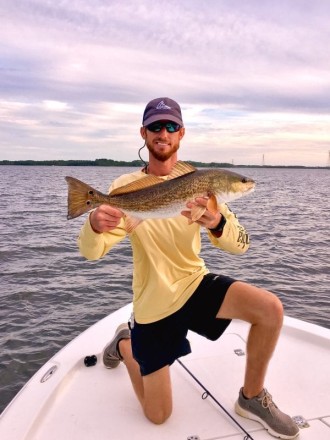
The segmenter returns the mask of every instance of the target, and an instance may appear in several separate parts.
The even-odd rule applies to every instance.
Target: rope
[[[186,371],[198,384],[204,391],[203,395],[202,393],[202,398],[204,401],[207,397],[211,397],[212,399],[239,428],[243,431],[245,435],[244,440],[255,440],[251,436],[241,425],[222,405],[212,394],[194,375],[178,358],[177,361]]]

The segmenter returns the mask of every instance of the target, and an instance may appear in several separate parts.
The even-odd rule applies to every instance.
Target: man
[[[122,360],[128,371],[137,397],[147,418],[157,424],[163,423],[172,413],[172,398],[169,368],[176,359],[190,352],[190,346],[186,337],[188,329],[214,340],[220,337],[233,318],[240,319],[251,323],[247,346],[247,359],[244,384],[240,391],[235,409],[238,414],[261,422],[271,434],[284,439],[296,438],[299,430],[291,418],[279,410],[264,386],[267,367],[277,342],[283,319],[283,308],[278,298],[269,292],[225,276],[210,274],[199,254],[201,245],[200,230],[206,228],[211,244],[223,250],[237,254],[245,253],[249,246],[248,235],[226,204],[219,205],[216,212],[206,209],[205,214],[190,226],[187,220],[191,220],[190,208],[195,204],[207,207],[207,197],[202,197],[187,203],[187,208],[180,217],[144,221],[129,236],[133,250],[134,271],[133,278],[133,296],[134,316],[129,329],[127,324],[120,325],[111,341],[104,350],[103,360],[106,368],[116,368]],[[181,140],[185,133],[180,106],[170,98],[159,98],[147,103],[140,132],[149,151],[149,163],[143,170],[122,176],[112,183],[111,190],[150,174],[166,179],[176,162]],[[92,212],[82,228],[79,239],[80,252],[88,259],[98,259],[105,255],[113,246],[127,235],[125,229],[125,218],[120,210],[107,205],[102,205]]]

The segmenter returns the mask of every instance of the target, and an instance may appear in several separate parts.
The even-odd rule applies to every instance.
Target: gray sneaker
[[[299,429],[295,422],[291,418],[291,417],[279,410],[273,401],[271,396],[265,388],[258,396],[247,400],[242,393],[243,388],[241,388],[238,399],[235,405],[235,409],[236,413],[243,417],[260,422],[271,435],[283,439],[292,439],[298,436],[299,432]]]
[[[119,351],[118,346],[120,340],[125,339],[130,339],[130,331],[127,323],[119,325],[117,329],[113,338],[105,348],[103,352],[103,362],[106,368],[112,369],[117,367],[123,359]]]

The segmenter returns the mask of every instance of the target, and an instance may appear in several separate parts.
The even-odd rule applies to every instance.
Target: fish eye
[[[86,203],[86,205],[91,205],[91,201],[87,200]]]
[[[244,177],[243,178],[241,182],[244,183],[248,183],[248,179]]]
[[[89,190],[88,194],[90,195],[94,195],[94,191],[93,190]]]

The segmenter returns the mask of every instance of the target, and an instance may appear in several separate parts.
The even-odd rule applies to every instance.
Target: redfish
[[[187,210],[186,204],[198,197],[209,197],[207,208],[195,205],[191,210],[192,221],[198,220],[204,213],[208,209],[216,211],[218,204],[229,202],[253,191],[255,184],[254,180],[228,170],[218,169],[212,169],[198,170],[191,165],[184,162],[177,162],[166,180],[156,176],[150,175],[113,190],[109,195],[104,194],[75,178],[66,176],[66,180],[68,184],[68,219],[73,219],[103,204],[107,204],[119,209],[126,215],[126,229],[129,233],[142,221],[146,219],[155,219],[177,217],[182,211]]]

